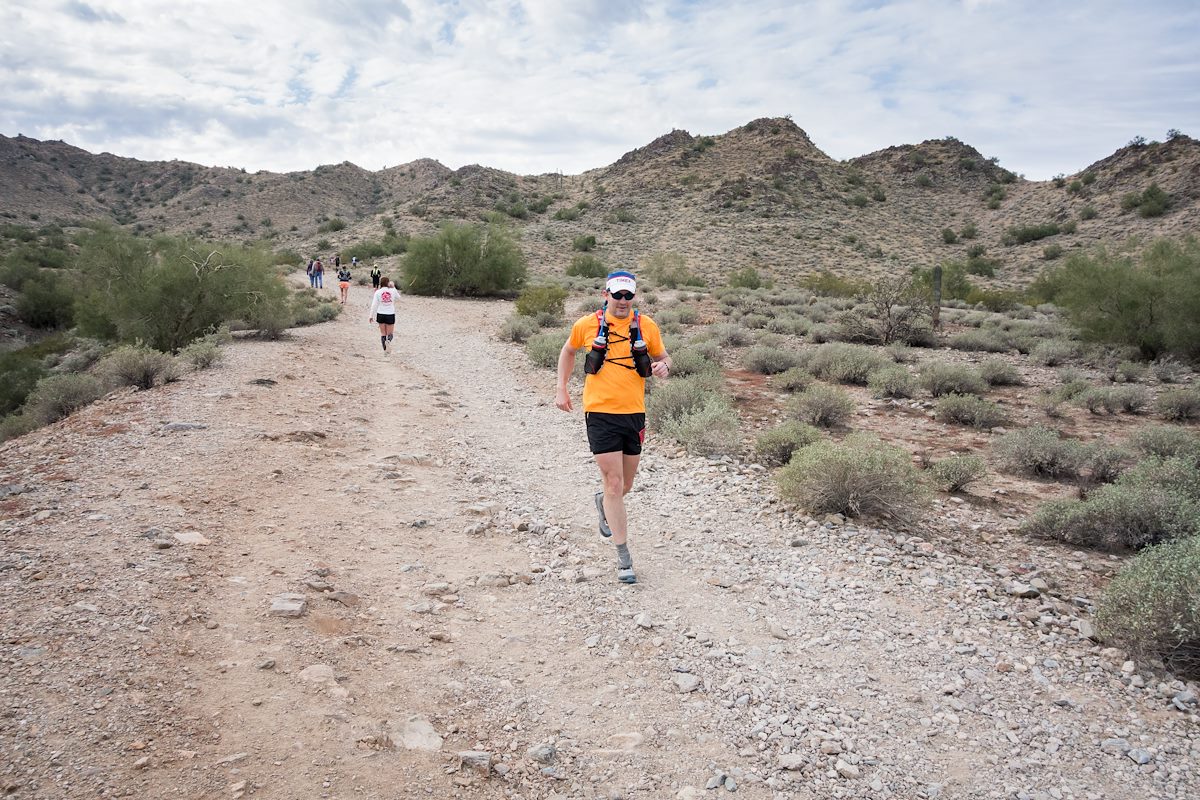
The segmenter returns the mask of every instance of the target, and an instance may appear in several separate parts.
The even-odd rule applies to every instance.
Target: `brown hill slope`
[[[94,155],[64,143],[0,137],[0,215],[19,222],[105,218],[142,229],[270,241],[309,253],[324,239],[331,250],[382,234],[385,214],[399,231],[422,235],[446,220],[476,220],[497,209],[510,215],[535,273],[558,274],[573,256],[572,239],[589,233],[598,239],[597,255],[608,264],[635,267],[656,250],[685,254],[690,268],[716,282],[733,269],[752,266],[784,283],[822,268],[849,274],[877,274],[964,258],[971,246],[1000,261],[995,285],[1025,284],[1055,251],[1164,235],[1184,237],[1200,230],[1200,145],[1188,136],[1123,148],[1078,174],[1043,183],[1022,180],[954,138],[889,148],[840,163],[826,155],[789,118],[759,119],[719,136],[694,136],[678,129],[622,156],[615,163],[577,175],[522,176],[477,165],[452,170],[428,158],[370,173],[348,162],[284,174]],[[1165,214],[1148,218],[1122,207],[1126,195],[1143,192],[1155,183],[1172,198]],[[1048,222],[1075,229],[1046,239],[1005,247],[1005,231]],[[324,224],[335,217],[347,223],[340,231]],[[948,228],[958,241],[946,243]]]

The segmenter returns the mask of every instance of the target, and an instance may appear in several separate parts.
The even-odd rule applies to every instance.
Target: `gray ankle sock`
[[[632,568],[632,560],[626,543],[616,545],[618,564],[619,568],[624,569]]]

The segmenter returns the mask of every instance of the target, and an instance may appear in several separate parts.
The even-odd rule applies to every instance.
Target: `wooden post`
[[[942,296],[942,279],[943,271],[941,266],[934,266],[932,276],[933,290],[932,326],[935,331],[940,330],[940,308]]]

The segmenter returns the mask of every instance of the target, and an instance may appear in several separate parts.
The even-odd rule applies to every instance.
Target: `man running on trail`
[[[382,272],[377,264],[372,266],[370,273],[373,288],[378,289],[380,285],[380,280],[382,276]]]
[[[623,497],[632,489],[645,435],[645,378],[653,375],[661,379],[668,377],[671,360],[663,344],[658,325],[632,308],[637,285],[633,273],[618,270],[607,276],[603,295],[605,307],[576,321],[558,359],[556,407],[569,413],[573,408],[567,385],[579,350],[588,348],[583,395],[583,407],[589,446],[602,475],[603,491],[595,493],[601,535],[612,538],[617,550],[617,579],[629,585],[637,581],[627,543],[627,517]]]

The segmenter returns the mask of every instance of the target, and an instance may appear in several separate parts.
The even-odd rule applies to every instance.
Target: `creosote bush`
[[[499,335],[502,340],[520,343],[524,343],[532,336],[538,332],[540,327],[536,321],[518,314],[514,314],[508,317],[501,326]]]
[[[689,453],[710,456],[732,453],[738,449],[738,418],[724,395],[710,393],[696,406],[683,413],[667,418],[662,428],[663,433],[681,443]]]
[[[1200,537],[1194,536],[1146,549],[1125,565],[1104,591],[1096,611],[1097,630],[1104,641],[1124,649],[1139,658],[1159,660],[1185,678],[1200,679],[1200,593],[1195,590],[1200,584]]]
[[[797,366],[788,369],[776,375],[773,381],[773,385],[785,392],[792,393],[801,392],[811,385],[815,377],[803,367]]]
[[[919,390],[919,384],[915,376],[911,374],[907,368],[898,365],[878,369],[871,373],[868,379],[868,386],[875,397],[880,398],[913,398]]]
[[[987,475],[987,468],[983,459],[973,455],[956,455],[937,461],[930,467],[929,471],[940,486],[949,492],[957,492]]]
[[[940,397],[951,393],[963,395],[970,394],[981,395],[986,392],[988,386],[977,370],[964,365],[940,362],[933,362],[925,365],[920,371],[920,380],[922,387],[935,397]]]
[[[715,349],[710,349],[700,345],[690,347],[677,350],[671,352],[671,376],[680,378],[692,375],[707,374],[718,374],[721,369]]]
[[[755,441],[755,452],[761,464],[774,467],[788,463],[795,451],[818,441],[821,437],[820,431],[810,425],[794,420],[788,420],[775,427],[760,434]]]
[[[840,444],[820,440],[796,451],[789,462],[777,475],[781,495],[787,500],[797,503],[812,513],[838,513],[851,516],[910,518],[925,500],[926,489],[906,450],[882,443],[870,435],[856,433],[850,435]]]
[[[101,380],[94,375],[87,373],[52,375],[40,380],[29,395],[22,410],[22,415],[34,422],[33,427],[52,423],[67,416],[97,400],[104,394],[105,388]]]
[[[560,286],[552,285],[540,285],[525,288],[517,298],[515,302],[515,308],[519,315],[529,317],[536,317],[541,314],[548,313],[552,315],[554,319],[561,319],[565,312],[565,302],[568,292]]]
[[[974,395],[964,395],[952,393],[940,398],[935,407],[935,416],[940,422],[966,425],[983,430],[1003,425],[1009,420],[1006,412],[994,402]]]
[[[830,343],[819,346],[809,359],[807,367],[816,376],[831,382],[862,385],[866,385],[871,373],[890,364],[891,360],[886,356],[867,347],[859,345],[839,343]]]
[[[1016,367],[1003,359],[995,358],[985,360],[980,364],[979,371],[980,375],[989,386],[1011,386],[1022,385],[1023,381],[1019,372]]]
[[[1143,455],[1156,456],[1161,458],[1178,457],[1200,465],[1200,436],[1183,428],[1165,425],[1151,425],[1139,429],[1132,434],[1129,440],[1130,445]]]
[[[795,352],[778,347],[767,346],[759,344],[749,349],[743,357],[743,362],[746,369],[752,372],[767,375],[779,374],[798,365],[801,359]]]
[[[646,414],[648,427],[662,430],[669,420],[679,418],[697,411],[704,406],[706,398],[714,394],[719,395],[724,391],[723,379],[717,374],[710,373],[672,379],[662,382],[655,382],[647,400]]]
[[[1200,389],[1192,387],[1188,388],[1174,388],[1162,392],[1155,403],[1155,412],[1165,419],[1173,421],[1189,421],[1200,418]]]
[[[178,379],[179,370],[177,362],[169,355],[141,345],[129,345],[120,347],[101,360],[97,366],[97,371],[110,379],[113,384],[120,386],[135,386],[143,391]]]
[[[1061,437],[1057,431],[1043,426],[1035,426],[1008,432],[997,438],[991,445],[993,458],[1000,470],[1009,473],[1048,478],[1074,477],[1082,466],[1085,456],[1083,445],[1077,440]]]
[[[527,355],[536,366],[553,369],[557,367],[560,351],[570,335],[570,329],[563,329],[544,332],[529,337],[525,343]]]
[[[840,425],[853,414],[855,403],[849,394],[840,388],[821,384],[814,384],[791,398],[787,405],[789,414],[799,420],[815,426],[828,428]]]

